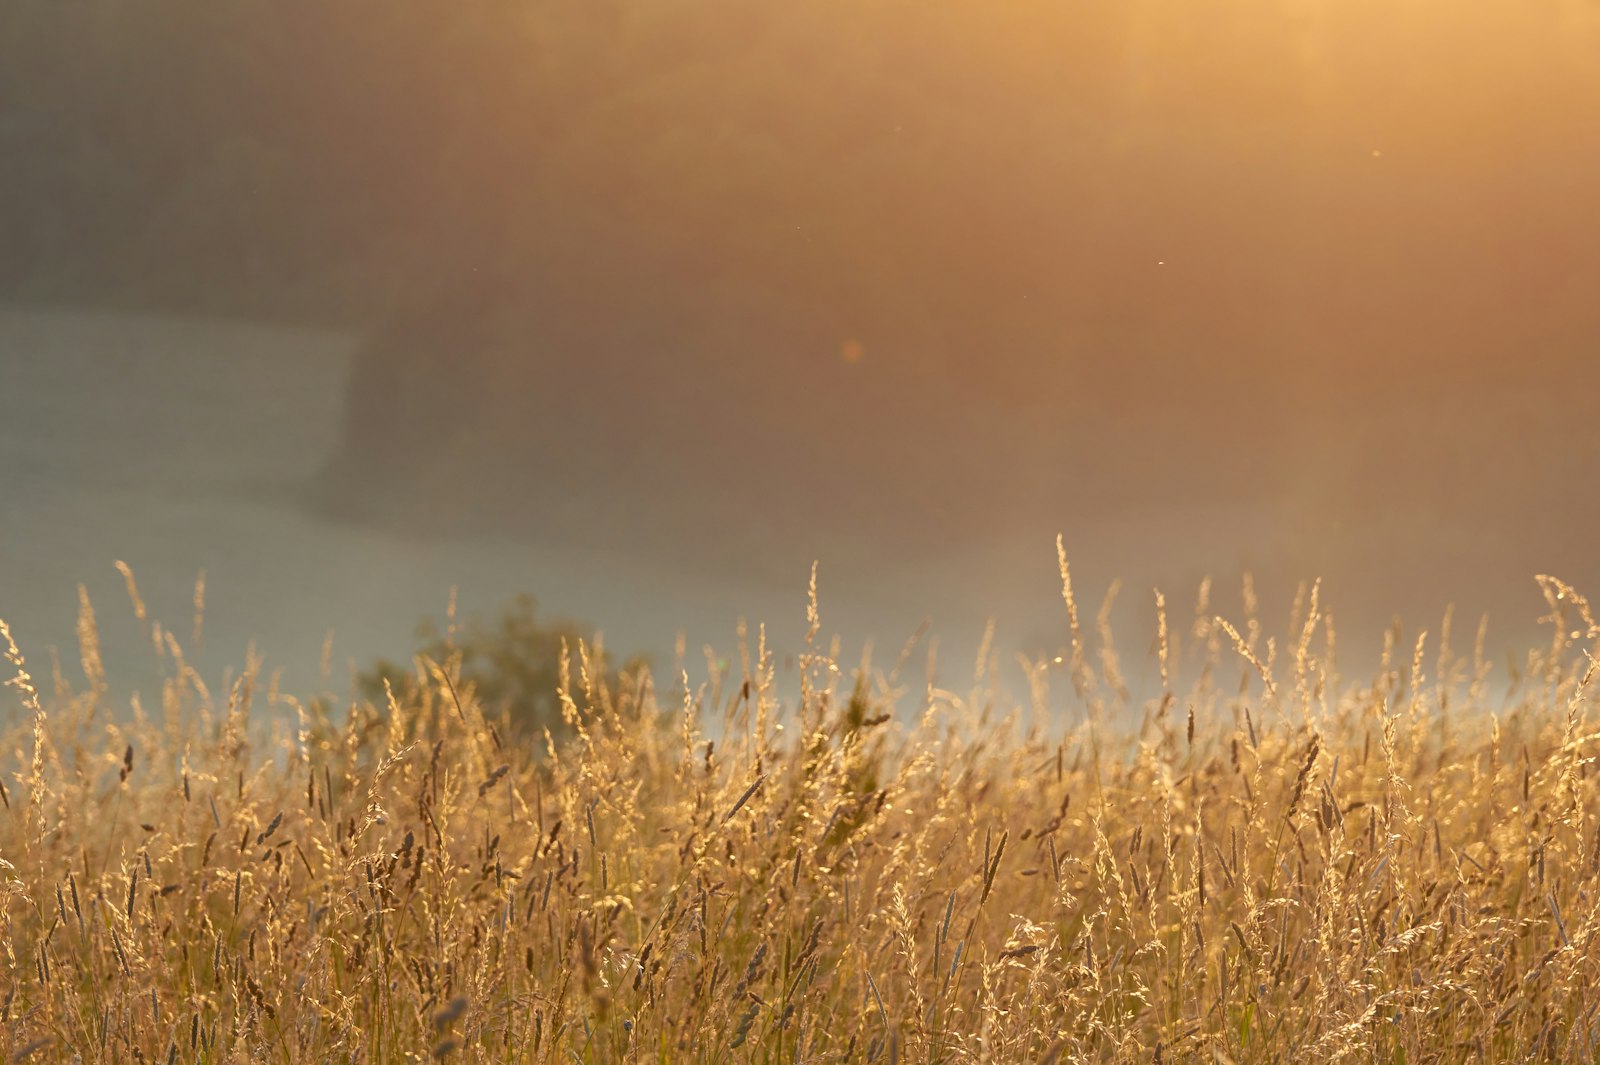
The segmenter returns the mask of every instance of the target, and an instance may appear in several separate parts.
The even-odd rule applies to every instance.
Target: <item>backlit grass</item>
[[[0,834],[0,1051],[13,1060],[226,1061],[854,1062],[1595,1060],[1600,1053],[1600,800],[1590,649],[1600,633],[1582,597],[1547,579],[1552,641],[1529,655],[1509,695],[1478,649],[1457,652],[1435,635],[1395,640],[1368,680],[1347,684],[1331,674],[1332,631],[1308,587],[1286,637],[1270,641],[1251,617],[1218,620],[1204,601],[1178,619],[1157,596],[1161,638],[1137,668],[1161,679],[1162,695],[1125,718],[1116,649],[1082,628],[1068,585],[1063,658],[1018,666],[1028,698],[1008,701],[988,660],[963,692],[852,668],[814,639],[798,662],[799,696],[786,691],[758,632],[728,676],[634,675],[613,691],[586,670],[587,647],[574,647],[562,703],[572,737],[559,743],[521,740],[455,683],[451,661],[419,663],[421,694],[410,703],[329,708],[273,692],[255,669],[213,691],[166,641],[169,679],[159,699],[112,705],[86,616],[80,682],[34,680],[13,647]]]

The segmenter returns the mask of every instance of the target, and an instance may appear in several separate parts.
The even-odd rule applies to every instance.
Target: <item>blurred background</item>
[[[153,610],[188,634],[197,570],[208,574],[204,654],[237,665],[251,637],[294,684],[318,684],[326,630],[336,632],[333,665],[407,651],[413,624],[460,587],[463,609],[491,610],[517,592],[603,628],[613,643],[669,661],[676,632],[729,649],[737,617],[769,621],[791,649],[804,631],[805,583],[816,559],[827,628],[897,649],[925,617],[964,671],[989,617],[1006,648],[1053,654],[1066,637],[1052,540],[1062,532],[1089,610],[1120,575],[1132,668],[1144,663],[1153,585],[1186,611],[1202,574],[1217,575],[1212,609],[1237,619],[1246,571],[1270,616],[1284,616],[1299,579],[1321,577],[1346,647],[1373,649],[1393,613],[1430,628],[1452,602],[1462,631],[1490,610],[1497,646],[1522,642],[1543,610],[1535,572],[1600,593],[1600,419],[1600,8],[1591,0],[848,0],[232,1],[11,0],[0,16],[0,604],[29,655],[70,646],[83,581],[115,646],[137,643],[114,559],[130,563]]]

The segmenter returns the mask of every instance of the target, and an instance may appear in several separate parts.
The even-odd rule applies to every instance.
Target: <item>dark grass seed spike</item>
[[[766,777],[762,775],[757,778],[744,792],[729,811],[725,815],[722,820],[724,824],[728,823],[742,808],[762,785]]]
[[[280,811],[273,819],[265,830],[258,835],[256,842],[258,846],[262,844],[273,835],[281,823],[283,818],[283,813]]]

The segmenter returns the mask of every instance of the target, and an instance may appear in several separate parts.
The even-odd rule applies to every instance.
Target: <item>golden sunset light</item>
[[[11,0],[0,8],[0,1060],[17,1062],[972,1063],[1600,1061],[1600,540],[1600,2],[1557,0]]]

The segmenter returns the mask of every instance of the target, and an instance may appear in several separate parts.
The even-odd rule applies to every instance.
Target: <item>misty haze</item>
[[[723,644],[740,615],[801,633],[806,575],[817,560],[830,624],[898,646],[926,617],[951,645],[971,649],[991,615],[1008,646],[1045,654],[1064,644],[1052,539],[1062,532],[1091,603],[1119,576],[1137,643],[1149,638],[1149,587],[1187,604],[1207,573],[1225,610],[1250,571],[1267,610],[1286,610],[1298,582],[1318,577],[1355,646],[1371,648],[1393,613],[1426,628],[1453,602],[1464,630],[1486,609],[1509,647],[1543,607],[1533,574],[1593,577],[1596,359],[1600,67],[1581,7],[1464,5],[1442,27],[1430,5],[1237,5],[1201,16],[1151,1],[1092,11],[1030,5],[978,19],[957,6],[807,5],[806,9],[557,5],[539,16],[460,21],[446,5],[413,4],[376,19],[321,5],[16,6],[5,12],[3,286],[4,609],[27,643],[69,645],[82,580],[107,622],[127,612],[113,561],[124,558],[180,631],[198,570],[207,571],[220,663],[252,638],[302,681],[331,627],[339,664],[405,649],[412,625],[461,585],[464,609],[491,611],[517,591],[658,656],[681,628]]]
[[[4,0],[0,24],[0,1062],[1027,1063],[1600,1062],[1600,403],[1600,5],[1588,0]]]

